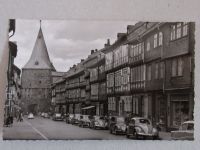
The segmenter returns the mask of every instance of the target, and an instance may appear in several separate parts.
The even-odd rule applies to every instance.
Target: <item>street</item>
[[[63,121],[53,121],[53,120],[40,117],[35,117],[35,119],[29,120],[25,117],[23,122],[16,122],[16,119],[14,122],[12,127],[4,127],[3,133],[4,133],[3,139],[6,140],[127,140],[126,136],[124,135],[113,135],[109,133],[109,130],[94,130],[87,128],[82,128],[74,125],[68,124],[67,124]],[[161,133],[160,134],[160,138],[163,139],[170,140],[170,134],[165,132]]]

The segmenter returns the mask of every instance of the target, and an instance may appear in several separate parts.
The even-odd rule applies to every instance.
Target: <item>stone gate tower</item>
[[[39,112],[45,112],[49,111],[50,107],[51,99],[51,84],[52,80],[51,73],[52,71],[56,71],[50,60],[47,49],[42,31],[41,26],[40,27],[39,31],[32,53],[30,59],[22,69],[21,83],[22,87],[22,106],[21,106],[24,112],[31,112],[35,114]]]

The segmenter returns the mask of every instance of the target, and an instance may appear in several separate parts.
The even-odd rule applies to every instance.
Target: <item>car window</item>
[[[186,129],[190,130],[194,130],[194,124],[190,123],[188,124],[188,128]]]
[[[139,122],[145,124],[150,124],[149,120],[147,119],[140,119]]]
[[[119,118],[117,118],[117,122],[123,123],[124,121],[125,123],[125,119],[121,117]]]
[[[130,124],[135,124],[135,120],[130,120]]]

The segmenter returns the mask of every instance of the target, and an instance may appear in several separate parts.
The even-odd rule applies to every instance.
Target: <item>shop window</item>
[[[171,107],[172,111],[170,112],[172,112],[171,116],[172,118],[171,123],[172,121],[172,126],[176,127],[180,127],[181,124],[189,119],[189,103],[188,101],[184,101],[180,99],[178,100],[176,100],[172,101],[172,109]]]

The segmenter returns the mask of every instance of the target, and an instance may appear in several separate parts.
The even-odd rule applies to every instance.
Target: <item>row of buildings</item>
[[[16,99],[20,98],[20,108],[25,112],[31,112],[35,114],[45,111],[65,113],[78,113],[96,115],[109,115],[126,116],[132,114],[149,118],[155,123],[159,122],[167,130],[178,127],[183,121],[193,119],[194,95],[194,46],[195,42],[194,35],[195,27],[194,23],[172,22],[140,22],[133,25],[127,25],[127,33],[118,33],[116,41],[111,44],[109,39],[102,49],[98,50],[91,50],[91,54],[87,58],[83,59],[77,64],[73,66],[66,72],[57,72],[50,60],[42,31],[41,26],[30,58],[26,65],[22,68],[21,85],[19,84],[20,70],[14,64],[14,57],[16,57],[16,52],[17,48],[15,43],[11,42],[10,45],[11,52],[9,60],[8,77],[8,99],[5,106],[6,112],[11,112],[11,104],[16,107],[19,105],[13,102],[13,95],[16,95]],[[20,92],[16,90],[12,95],[11,86],[15,89],[20,89]]]
[[[7,78],[6,93],[6,97],[4,111],[4,119],[6,124],[6,119],[10,116],[14,116],[16,117],[20,109],[19,105],[20,105],[21,92],[20,91],[21,87],[20,80],[21,71],[14,63],[14,59],[16,58],[17,54],[18,51],[16,42],[12,41],[9,40],[8,45],[9,55],[8,59]],[[9,38],[11,38],[15,33],[15,20],[10,20],[9,23]]]

